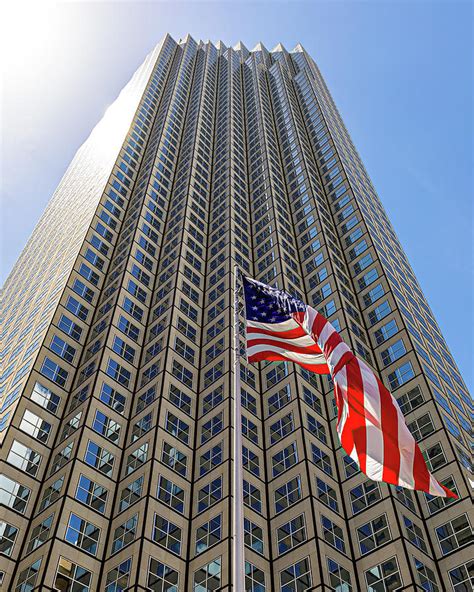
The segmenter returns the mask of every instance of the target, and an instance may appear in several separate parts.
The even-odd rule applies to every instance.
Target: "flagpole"
[[[234,461],[233,482],[233,506],[232,511],[233,525],[232,572],[233,592],[245,592],[244,539],[243,491],[242,435],[241,392],[240,369],[239,306],[238,290],[239,284],[239,270],[237,265],[234,265],[234,358],[233,362],[234,370],[234,390],[233,413],[234,419],[233,442],[233,457]]]

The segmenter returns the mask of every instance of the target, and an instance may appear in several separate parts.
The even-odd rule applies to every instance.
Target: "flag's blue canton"
[[[306,310],[306,306],[303,302],[281,290],[266,285],[251,279],[245,277],[243,278],[246,309],[246,316],[247,320],[265,323],[279,323],[287,320],[291,317],[291,313]]]

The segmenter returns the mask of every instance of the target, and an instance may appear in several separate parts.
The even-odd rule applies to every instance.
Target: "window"
[[[287,522],[283,524],[277,530],[278,551],[279,555],[283,554],[305,541],[307,537],[304,513]]]
[[[321,516],[321,520],[323,535],[323,537],[329,544],[343,553],[345,553],[345,546],[343,532],[341,528],[330,520],[324,516]]]
[[[70,516],[68,526],[66,531],[65,538],[68,542],[95,556],[96,554],[100,531],[98,527],[73,513],[71,513]]]
[[[66,304],[66,308],[73,314],[79,318],[84,321],[87,319],[88,314],[89,310],[73,297],[69,296]]]
[[[267,386],[267,388],[270,388],[285,378],[288,374],[288,366],[286,362],[285,362],[274,365],[273,368],[265,375]]]
[[[186,474],[187,468],[187,457],[181,452],[176,448],[165,442],[163,442],[162,455],[161,459],[164,464],[169,467],[174,471],[183,476],[187,475]]]
[[[200,456],[200,476],[202,476],[213,469],[214,467],[219,465],[222,461],[222,441],[220,443],[214,446]]]
[[[84,458],[84,461],[91,466],[98,469],[101,472],[107,476],[111,476],[113,471],[114,457],[110,452],[96,444],[95,442],[89,440]]]
[[[114,359],[109,358],[107,365],[106,371],[107,375],[118,382],[128,388],[130,381],[131,377],[131,373],[125,368],[119,364]]]
[[[274,455],[272,458],[272,476],[275,477],[284,472],[292,466],[298,462],[297,447],[295,441],[288,446]]]
[[[265,579],[264,572],[249,562],[247,560],[245,563],[245,592],[265,592]]]
[[[42,562],[42,558],[40,558],[27,568],[20,573],[17,581],[17,585],[14,592],[30,592],[34,590],[38,573]]]
[[[436,532],[443,556],[456,549],[461,547],[471,542],[473,537],[470,524],[466,514],[464,514],[436,528]]]
[[[169,399],[175,406],[179,408],[187,414],[190,415],[191,411],[191,398],[171,383],[169,393]]]
[[[270,426],[270,441],[272,445],[278,441],[294,431],[293,414],[289,413],[278,420]]]
[[[399,501],[414,513],[416,513],[416,509],[413,500],[412,492],[404,487],[398,486],[393,487],[396,496]],[[440,499],[446,499],[445,497]]]
[[[195,551],[196,555],[204,551],[221,540],[222,532],[222,518],[220,514],[198,527],[196,533],[196,544]]]
[[[144,479],[143,475],[142,475],[130,483],[125,487],[122,490],[120,498],[119,510],[122,511],[129,507],[139,500],[142,494],[143,485]]]
[[[351,490],[350,491],[350,496],[352,508],[352,511],[354,515],[362,511],[376,503],[381,497],[379,486],[376,482],[370,481],[366,481]]]
[[[175,350],[185,359],[193,364],[195,359],[195,350],[188,345],[182,340],[178,336],[175,339]]]
[[[135,355],[135,349],[126,343],[124,340],[117,336],[115,336],[112,348],[116,353],[130,363],[133,364]]]
[[[193,373],[181,364],[175,360],[173,360],[172,373],[176,378],[182,382],[187,386],[192,389],[193,387]]]
[[[350,457],[346,455],[343,458],[345,474],[346,478],[348,478],[358,473],[359,472],[359,468],[356,462]]]
[[[405,415],[421,405],[425,401],[419,386],[415,386],[414,388],[410,390],[396,399],[402,412]]]
[[[262,508],[261,493],[259,489],[254,485],[243,479],[243,498],[244,504],[253,509],[257,512],[261,513]]]
[[[221,559],[220,557],[199,568],[194,574],[193,592],[213,592],[219,590],[221,586]]]
[[[58,323],[58,327],[68,335],[70,335],[74,340],[79,341],[81,337],[83,329],[77,324],[67,317],[67,316],[63,314],[60,319]]]
[[[307,420],[308,430],[318,438],[322,442],[327,445],[327,438],[325,428],[318,420],[308,413],[307,414]]]
[[[168,411],[166,419],[166,430],[177,438],[184,443],[187,444],[189,440],[189,428],[188,424],[177,417]]]
[[[314,444],[311,445],[312,451],[312,458],[315,465],[317,466],[327,474],[332,476],[332,469],[329,456],[318,447]]]
[[[98,410],[96,410],[95,417],[92,425],[92,429],[106,438],[113,443],[117,443],[119,439],[121,427],[119,423],[108,417],[105,414]]]
[[[50,344],[50,349],[67,361],[67,362],[72,363],[76,352],[75,348],[71,346],[66,342],[55,334]]]
[[[96,483],[84,475],[80,475],[76,491],[75,498],[79,501],[99,512],[104,514],[108,492],[106,488]]]
[[[152,425],[153,417],[153,413],[149,412],[148,414],[141,416],[139,420],[134,423],[133,426],[131,435],[130,440],[132,443],[136,441],[142,437],[146,433],[151,429]]]
[[[46,444],[51,430],[51,424],[42,419],[27,409],[26,409],[20,424],[19,429],[41,442]]]
[[[290,386],[287,384],[282,388],[274,394],[268,398],[268,416],[273,414],[288,403],[291,399],[291,393]]]
[[[428,507],[430,514],[433,514],[444,508],[455,501],[454,498],[448,497],[432,496],[425,493],[426,498]],[[440,483],[455,493],[459,498],[459,493],[455,482],[452,476],[440,481]]]
[[[246,417],[242,415],[242,434],[251,441],[258,445],[258,429],[256,424]]]
[[[384,514],[377,518],[358,528],[357,531],[360,551],[362,555],[369,553],[378,547],[391,540],[391,537],[387,521],[386,515]]]
[[[337,592],[351,592],[352,588],[350,574],[348,570],[341,566],[333,560],[327,557],[327,562],[328,568],[329,578],[332,589]]]
[[[474,561],[469,561],[464,564],[457,567],[449,571],[449,574],[454,592],[468,592],[473,589],[474,583]]]
[[[111,552],[115,553],[130,543],[134,540],[136,535],[138,523],[138,514],[135,514],[125,522],[116,528],[114,534]]]
[[[181,541],[182,533],[181,528],[155,513],[154,518],[153,532],[152,537],[155,542],[161,546],[178,555],[181,553]]]
[[[30,489],[20,484],[3,474],[0,474],[0,503],[1,503],[23,514],[25,512],[30,494]]]
[[[141,466],[146,462],[147,458],[148,446],[148,442],[145,442],[135,450],[128,456],[126,468],[126,474],[128,475]]]
[[[23,471],[32,476],[35,476],[38,470],[42,457],[39,453],[34,451],[18,441],[14,440],[12,443],[7,459],[8,462]]]
[[[108,572],[105,584],[105,592],[121,592],[126,590],[128,586],[129,579],[132,562],[131,557],[122,562],[115,568]]]
[[[366,571],[365,576],[368,592],[391,592],[401,587],[402,582],[396,558],[394,557]]]
[[[27,548],[26,552],[29,553],[44,543],[48,538],[52,523],[53,522],[54,514],[52,514],[38,524],[32,529],[30,539]]]
[[[121,414],[122,414],[125,408],[126,399],[123,395],[118,392],[113,388],[106,383],[103,383],[100,395],[100,400],[106,404],[107,406]]]
[[[406,353],[406,349],[403,340],[399,339],[391,345],[386,349],[381,352],[381,356],[384,366],[388,366],[390,364],[394,362],[401,357]]]
[[[446,464],[446,458],[444,452],[440,443],[438,442],[433,446],[426,450],[423,454],[429,470],[432,472],[437,469]]]
[[[161,475],[160,474],[157,492],[158,499],[179,513],[184,513],[184,490],[180,487]]]
[[[148,570],[147,588],[154,592],[177,592],[178,590],[179,579],[178,572],[167,565],[151,557],[150,558]]]
[[[257,415],[257,401],[255,397],[254,397],[243,389],[241,389],[241,400],[242,406],[250,412],[255,415]]]
[[[300,475],[294,478],[277,489],[276,489],[274,494],[275,512],[278,513],[283,511],[297,502],[302,496]]]
[[[244,542],[246,546],[252,549],[258,553],[263,554],[263,532],[262,528],[248,519],[244,517]]]
[[[251,450],[244,446],[242,446],[242,450],[243,466],[244,468],[258,477],[260,474],[259,463],[259,459],[258,455]]]
[[[430,568],[425,565],[419,560],[417,558],[413,557],[415,567],[422,589],[427,592],[439,592],[439,589],[434,572]]]
[[[196,339],[197,333],[195,328],[180,317],[178,317],[178,321],[177,326],[178,330],[189,339],[195,343]]]
[[[373,309],[369,314],[369,320],[372,326],[379,321],[388,315],[391,311],[391,307],[388,301],[386,300]]]
[[[140,333],[140,329],[125,317],[121,315],[118,322],[118,328],[125,334],[135,341],[137,341]]]
[[[55,502],[59,497],[62,487],[64,480],[64,476],[62,476],[45,489],[39,508],[40,513],[41,512]]]
[[[32,392],[30,398],[48,411],[55,415],[61,400],[59,396],[54,394],[47,388],[40,384],[41,383],[36,382]]]
[[[202,425],[201,432],[201,444],[203,444],[209,440],[215,435],[222,431],[223,427],[223,414],[224,413],[220,412]]]
[[[198,512],[201,512],[217,503],[222,497],[222,477],[218,477],[206,485],[198,491],[198,497],[197,501],[198,507]]]
[[[420,442],[420,441],[434,432],[435,428],[432,421],[429,413],[428,413],[407,424],[407,426],[412,434],[416,442]]]
[[[17,534],[18,534],[18,529],[12,525],[2,520],[0,522],[0,553],[6,556],[11,556]]]
[[[220,404],[223,400],[223,389],[221,385],[208,394],[204,396],[203,400],[202,411],[203,416],[210,411],[215,407]]]
[[[414,371],[410,360],[399,367],[393,372],[388,375],[388,379],[391,390],[395,390],[410,380],[414,377]]]
[[[280,573],[280,592],[290,592],[295,591],[302,592],[310,589],[312,585],[312,581],[309,558],[305,558],[300,561],[289,566]]]
[[[338,512],[338,507],[337,496],[336,491],[321,479],[318,476],[316,479],[317,493],[318,499],[327,506],[336,512]]]
[[[396,322],[393,318],[385,324],[380,328],[375,331],[374,334],[377,344],[379,345],[385,341],[398,332],[398,327]]]

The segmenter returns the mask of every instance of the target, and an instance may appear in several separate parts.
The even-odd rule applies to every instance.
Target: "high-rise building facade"
[[[246,592],[470,590],[471,537],[470,436],[473,403],[410,266],[314,61],[300,45],[288,53],[281,45],[269,52],[260,43],[250,52],[241,43],[234,47],[167,36],[153,51],[77,153],[5,285],[2,312],[2,373],[0,379],[0,546],[2,591],[66,591],[241,592],[232,588],[233,278],[235,264],[246,274],[290,291],[325,314],[355,352],[372,366],[396,398],[436,478],[459,495],[457,500],[438,498],[369,481],[341,449],[335,431],[335,405],[330,380],[285,363],[251,365],[245,362],[244,341],[241,337]]]

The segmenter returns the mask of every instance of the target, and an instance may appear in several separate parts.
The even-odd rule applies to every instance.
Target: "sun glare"
[[[41,0],[33,1],[10,1],[2,2],[1,13],[1,28],[0,43],[5,67],[19,65],[26,58],[37,45],[47,43],[53,31],[54,11],[50,10],[53,3]]]

